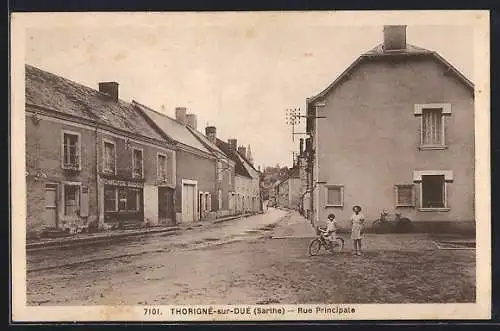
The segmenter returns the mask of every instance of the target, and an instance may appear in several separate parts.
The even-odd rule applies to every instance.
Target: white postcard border
[[[11,166],[12,217],[11,224],[12,252],[12,320],[16,322],[41,321],[219,321],[253,320],[344,320],[364,319],[371,320],[394,319],[398,320],[415,319],[490,319],[491,309],[490,170],[490,120],[489,11],[424,11],[374,12],[327,12],[195,13],[14,13],[11,17]],[[288,15],[291,24],[296,24],[297,15],[317,15],[317,24],[350,26],[359,25],[380,26],[388,24],[425,25],[474,25],[475,50],[474,61],[475,104],[476,200],[476,303],[466,304],[400,304],[276,305],[254,306],[250,305],[224,306],[78,306],[36,307],[26,305],[26,186],[19,183],[25,183],[24,68],[25,29],[29,27],[61,26],[69,28],[98,26],[115,27],[127,25],[152,26],[174,24],[179,20],[185,22],[194,15],[213,15],[214,19],[209,21],[211,25],[238,24],[248,24],[262,15]],[[172,309],[203,309],[200,314],[172,314]],[[210,309],[233,309],[233,314],[209,314],[204,311]],[[259,314],[256,309],[282,309],[284,313]],[[322,308],[337,309],[337,313],[315,313],[318,307]],[[297,313],[299,307],[305,309],[313,308],[313,313]],[[338,313],[338,309],[354,309],[354,312]],[[147,313],[147,309],[158,309],[159,314]],[[121,19],[110,19],[110,14]],[[164,15],[170,15],[168,20],[164,20]],[[357,16],[356,20],[351,19],[353,15]]]

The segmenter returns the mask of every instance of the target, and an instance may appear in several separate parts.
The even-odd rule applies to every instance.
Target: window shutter
[[[88,217],[89,215],[89,200],[88,187],[86,186],[82,186],[81,190],[80,207],[80,216],[83,217]]]

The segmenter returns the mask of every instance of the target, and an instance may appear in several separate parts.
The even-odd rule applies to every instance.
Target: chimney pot
[[[186,117],[186,125],[195,130],[197,130],[197,118],[196,114],[187,114]]]
[[[205,134],[209,141],[210,141],[213,143],[217,142],[216,141],[216,127],[214,126],[207,126],[205,129]]]
[[[177,107],[175,108],[175,112],[176,120],[177,120],[183,124],[187,123],[186,122],[186,111],[187,111],[186,107]]]
[[[237,140],[235,139],[228,139],[228,143],[230,151],[232,152],[236,152],[237,150]]]
[[[406,25],[386,25],[383,30],[384,36],[383,50],[387,51],[406,50]]]
[[[118,93],[119,89],[119,84],[116,82],[100,82],[99,85],[99,91],[102,93],[106,94],[111,97],[114,101],[118,101],[119,95]]]

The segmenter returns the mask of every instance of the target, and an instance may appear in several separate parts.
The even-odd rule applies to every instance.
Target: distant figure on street
[[[363,225],[365,218],[363,214],[361,214],[361,207],[357,205],[353,207],[353,213],[350,219],[352,227],[351,236],[352,241],[353,239],[354,250],[354,254],[361,255],[362,244],[361,244]]]

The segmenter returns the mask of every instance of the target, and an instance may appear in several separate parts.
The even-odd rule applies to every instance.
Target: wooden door
[[[195,210],[196,202],[196,196],[195,185],[185,184],[183,186],[183,222],[193,222],[196,214],[196,208]]]
[[[44,225],[52,227],[57,227],[57,185],[53,184],[47,184],[45,190],[45,202],[44,221]]]
[[[159,187],[158,192],[158,211],[159,219],[160,223],[167,223],[168,220],[174,220],[174,204],[173,199],[174,195],[172,189],[164,187]]]

